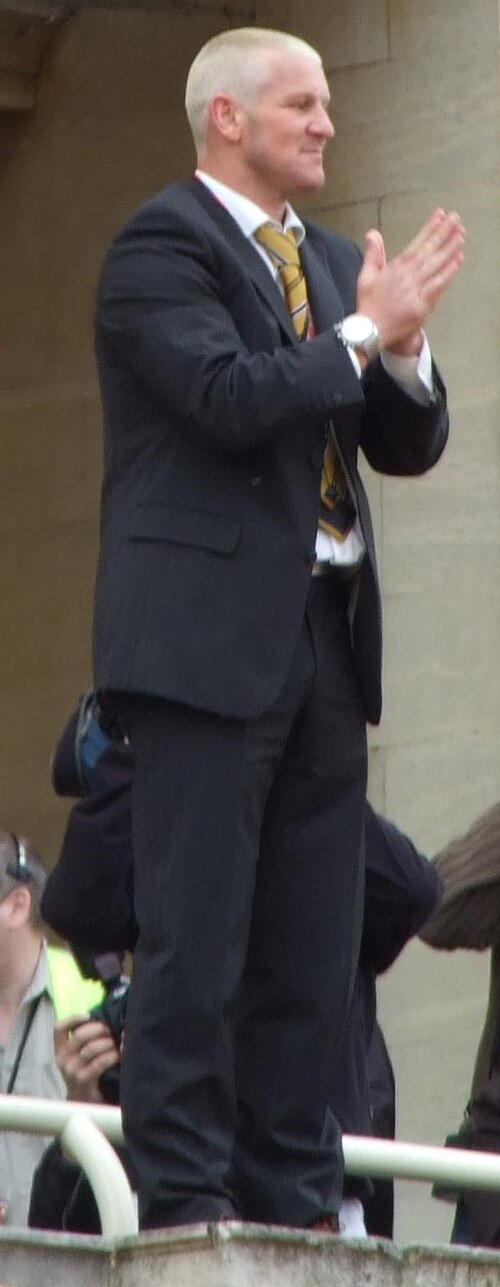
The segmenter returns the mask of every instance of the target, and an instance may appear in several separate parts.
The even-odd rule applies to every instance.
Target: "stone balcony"
[[[187,1287],[366,1287],[490,1287],[499,1282],[500,1258],[498,1252],[442,1246],[399,1248],[385,1241],[344,1242],[327,1236],[298,1231],[230,1224],[214,1226],[199,1225],[111,1242],[99,1238],[0,1230],[0,1259],[3,1281],[15,1287],[105,1287]]]
[[[48,44],[62,24],[75,20],[79,12],[98,8],[115,9],[140,9],[188,16],[218,14],[234,22],[249,23],[255,19],[255,0],[0,0],[0,111],[22,113],[33,109],[36,97],[36,82]]]

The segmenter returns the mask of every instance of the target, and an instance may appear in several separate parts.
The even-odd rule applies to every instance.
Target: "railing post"
[[[137,1206],[124,1169],[112,1146],[94,1123],[81,1111],[76,1111],[70,1116],[63,1129],[60,1138],[62,1146],[68,1149],[84,1171],[93,1190],[99,1213],[103,1237],[119,1237],[137,1234],[138,1230]]]

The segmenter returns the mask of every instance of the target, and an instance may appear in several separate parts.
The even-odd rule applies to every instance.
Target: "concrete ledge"
[[[230,1223],[221,1225],[199,1225],[148,1234],[114,1243],[98,1238],[29,1233],[19,1234],[7,1229],[0,1231],[0,1255],[2,1278],[11,1287],[93,1287],[169,1287],[362,1287],[464,1287],[481,1287],[500,1280],[500,1253],[437,1246],[397,1248],[389,1242],[369,1240],[352,1242],[296,1230]]]

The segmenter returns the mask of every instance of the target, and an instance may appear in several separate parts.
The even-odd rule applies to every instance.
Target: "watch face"
[[[372,321],[367,317],[362,314],[352,314],[345,318],[342,324],[342,329],[344,341],[353,347],[361,347],[371,340],[376,338],[377,331]]]

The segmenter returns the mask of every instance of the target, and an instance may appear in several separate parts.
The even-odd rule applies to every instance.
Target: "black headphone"
[[[23,840],[14,833],[9,833],[16,849],[16,856],[14,861],[9,861],[6,866],[6,874],[12,879],[21,883],[28,883],[33,880],[33,873],[28,865],[27,850]]]

